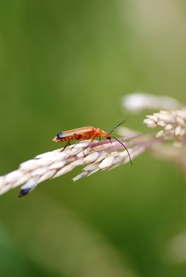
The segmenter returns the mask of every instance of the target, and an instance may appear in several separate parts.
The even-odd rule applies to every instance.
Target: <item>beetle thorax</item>
[[[104,138],[110,139],[110,134],[99,128],[96,128],[95,133],[95,137],[106,137]]]

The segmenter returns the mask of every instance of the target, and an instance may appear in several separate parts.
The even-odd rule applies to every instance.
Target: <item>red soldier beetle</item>
[[[99,128],[96,128],[92,126],[83,127],[70,130],[62,132],[59,132],[53,140],[55,142],[62,142],[67,141],[67,143],[63,149],[62,151],[68,146],[70,145],[70,141],[73,140],[78,140],[76,141],[85,140],[91,139],[91,143],[92,142],[97,138],[99,137],[103,137],[107,139],[112,143],[111,139],[113,138],[119,142],[125,149],[126,150],[131,164],[132,164],[132,162],[130,154],[127,148],[120,140],[113,136],[111,136],[112,132],[118,127],[126,121],[128,119],[126,119],[117,125],[108,133],[103,130]]]

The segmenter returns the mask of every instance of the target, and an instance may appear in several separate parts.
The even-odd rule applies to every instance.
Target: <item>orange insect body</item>
[[[60,132],[54,137],[53,141],[56,142],[62,142],[66,141],[67,143],[63,150],[69,145],[71,140],[78,140],[78,141],[82,140],[86,140],[91,139],[92,143],[96,138],[101,137],[103,137],[107,139],[112,143],[111,139],[112,137],[115,139],[124,147],[128,154],[131,163],[132,165],[132,163],[129,151],[123,143],[115,137],[110,135],[112,134],[111,133],[119,126],[127,120],[125,120],[122,122],[114,127],[110,133],[108,133],[103,130],[99,128],[96,128],[92,126],[90,126],[74,129],[68,131]]]
[[[93,126],[89,126],[85,127],[74,129],[67,131],[61,132],[57,134],[53,141],[58,142],[68,141],[68,144],[70,144],[70,141],[73,140],[82,140],[91,139],[92,141],[96,138],[101,136],[107,138],[107,139],[111,139],[111,138],[110,134],[98,128],[94,128]]]

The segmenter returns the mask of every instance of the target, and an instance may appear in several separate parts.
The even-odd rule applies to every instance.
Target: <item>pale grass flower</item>
[[[163,110],[158,113],[154,113],[153,115],[149,115],[145,116],[147,117],[144,121],[144,122],[147,126],[151,128],[162,127],[163,129],[159,131],[156,135],[157,138],[163,137],[166,140],[173,140],[176,144],[178,146],[186,145],[186,109],[181,109],[183,110],[173,110],[169,111],[167,110]]]
[[[148,148],[153,155],[157,158],[159,158],[175,163],[182,171],[185,176],[186,168],[186,158],[185,160],[186,152],[186,106],[175,99],[168,96],[160,96],[143,93],[138,93],[130,94],[123,97],[123,103],[124,108],[133,113],[138,113],[147,109],[151,110],[157,109],[161,111],[155,113],[151,115],[147,115],[144,122],[148,127],[153,129],[157,127],[161,129],[155,133],[156,139],[162,139],[162,144],[153,144]],[[120,132],[121,135],[126,135],[130,133],[127,131],[122,126],[123,132]],[[167,140],[170,144],[164,144]]]
[[[167,96],[162,96],[154,95],[142,92],[137,92],[135,93],[134,93],[123,96],[122,101],[122,105],[126,110],[131,112],[134,113],[138,113],[144,111],[142,110],[155,109],[153,110],[160,109],[167,109],[169,110],[179,108],[183,106],[182,104],[175,99],[171,97]]]

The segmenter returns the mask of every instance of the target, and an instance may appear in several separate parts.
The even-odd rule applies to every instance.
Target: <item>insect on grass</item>
[[[125,149],[126,150],[131,164],[132,164],[132,162],[130,154],[127,148],[120,140],[113,136],[111,136],[114,130],[126,121],[126,119],[120,123],[113,128],[109,133],[99,128],[96,128],[92,126],[83,127],[70,130],[62,132],[60,132],[54,137],[53,141],[56,142],[64,142],[66,141],[67,143],[63,149],[62,151],[68,146],[70,145],[71,140],[75,140],[79,141],[82,140],[86,140],[91,139],[91,142],[93,142],[96,138],[101,137],[103,137],[107,139],[112,143],[111,139],[113,138],[119,142]]]

